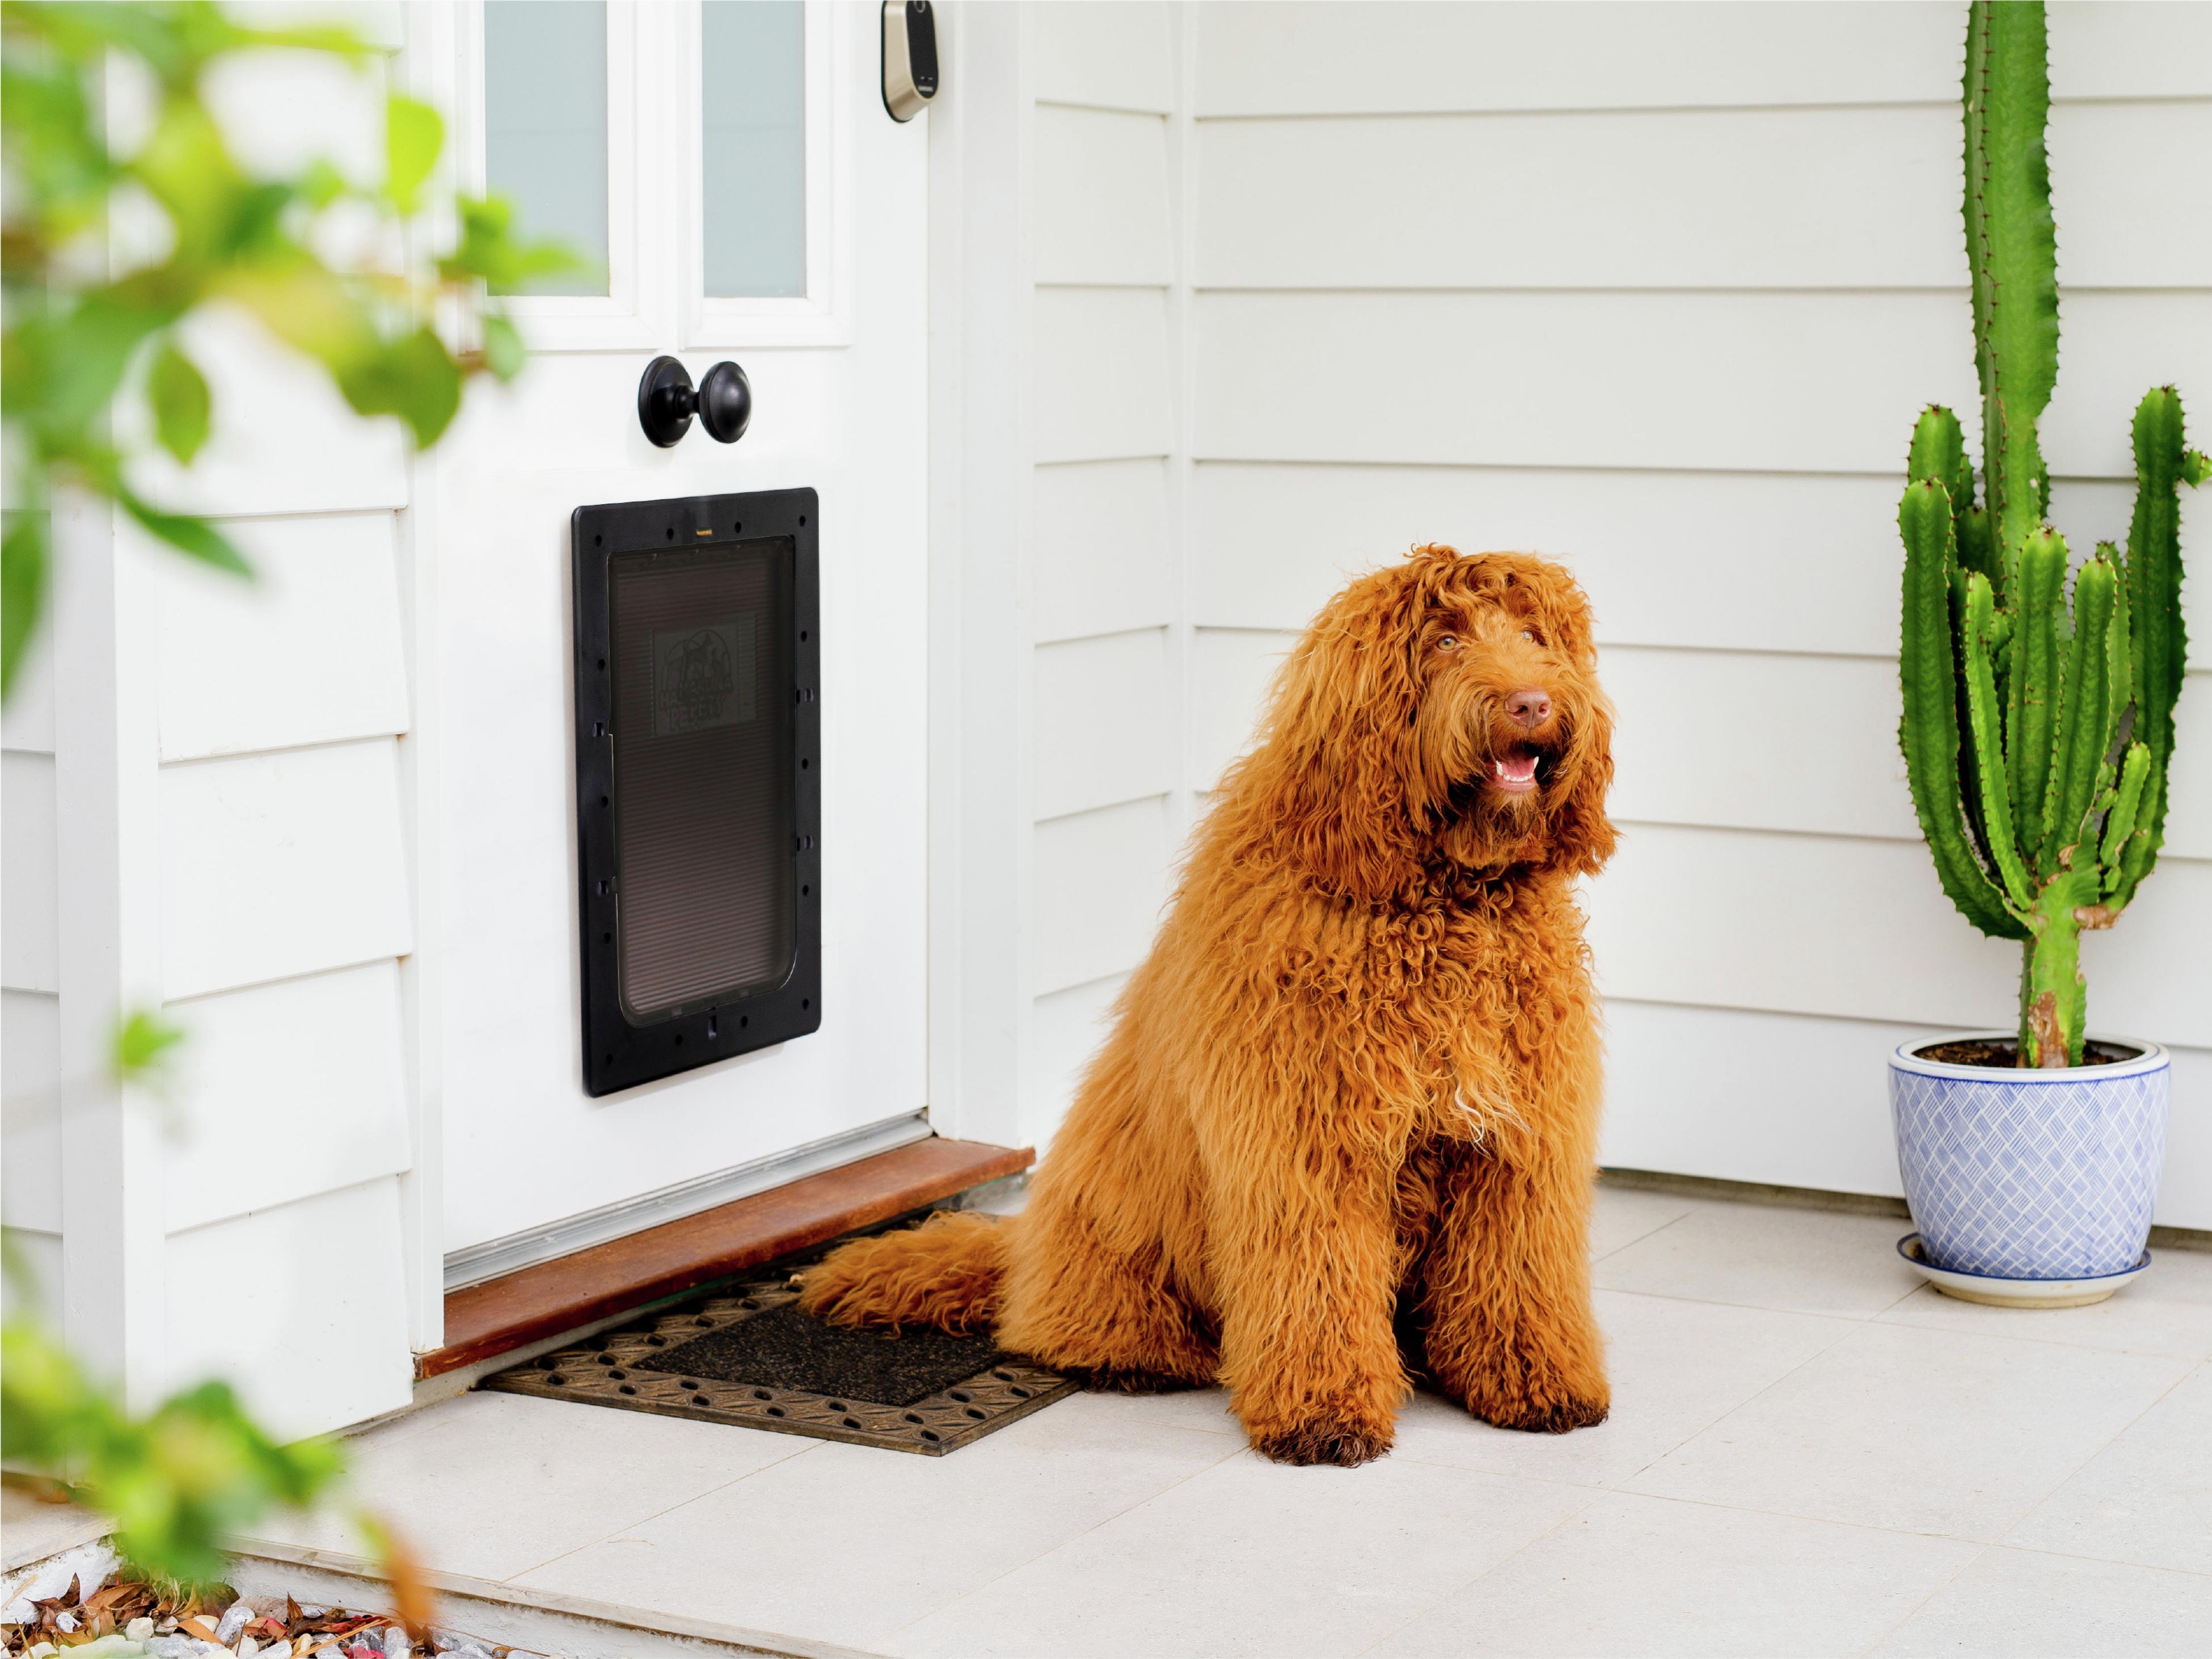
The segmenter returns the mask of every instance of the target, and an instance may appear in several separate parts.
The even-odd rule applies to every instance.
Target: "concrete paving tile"
[[[1600,1184],[1595,1193],[1591,1224],[1591,1253],[1593,1259],[1601,1259],[1688,1215],[1698,1205],[1697,1200],[1668,1193]]]
[[[1237,1453],[1237,1443],[1222,1435],[1161,1427],[1097,1412],[1088,1396],[1073,1396],[940,1459],[835,1443],[797,1442],[810,1450],[635,1526],[603,1528],[600,1540],[526,1575],[518,1582],[538,1589],[872,1650],[892,1632]]]
[[[626,1411],[495,1393],[467,1393],[390,1425],[404,1432],[372,1431],[347,1446],[355,1492],[369,1507],[394,1519],[427,1566],[494,1580],[507,1578],[809,1449],[814,1443],[792,1437]],[[254,1535],[274,1541],[362,1553],[363,1544],[339,1516],[278,1515],[257,1524]]]
[[[1881,1323],[1864,1324],[1626,1484],[1635,1492],[1891,1528],[1986,1540],[1997,1539],[2144,1411],[2190,1369],[2186,1362]]]
[[[1244,1431],[1230,1409],[1226,1390],[1213,1388],[1146,1395],[1130,1395],[1110,1391],[1086,1394],[1085,1401],[1101,1415],[1162,1426],[1182,1428],[1234,1437],[1242,1445]]]
[[[1606,1422],[1558,1437],[1502,1430],[1474,1419],[1458,1406],[1435,1395],[1419,1395],[1400,1416],[1396,1457],[1595,1486],[1618,1485],[1859,1327],[1857,1322],[1599,1291],[1595,1304],[1606,1338],[1613,1403]]]
[[[2200,1367],[2130,1425],[2004,1536],[2008,1545],[2212,1575],[2212,1367]]]
[[[2212,1252],[2171,1249],[2154,1253],[2153,1266],[2141,1279],[2101,1303],[2075,1309],[2035,1310],[1984,1306],[1948,1297],[1928,1285],[1879,1316],[1889,1321],[2087,1346],[2205,1359],[2212,1357]]]
[[[877,1644],[904,1659],[1315,1659],[1360,1653],[1398,1625],[1565,1519],[1595,1495],[1585,1490],[1389,1459],[1356,1469],[1285,1468],[1243,1452]]]
[[[1872,1659],[1958,1659],[1958,1656],[1989,1656],[1990,1659],[2200,1659],[2212,1646],[2212,1577],[1996,1547],[1988,1550],[1871,1651]]]
[[[1970,1543],[1621,1494],[1605,1496],[1370,1650],[1376,1659],[1477,1659],[1477,1656],[1635,1656],[1637,1659],[1767,1659],[1784,1653],[1798,1659],[1858,1654],[1954,1577],[1978,1551]]]
[[[1783,1209],[1747,1204],[1700,1203],[1692,1212],[1596,1262],[1594,1280],[1604,1288],[1821,1315],[1869,1318],[1899,1302],[1923,1283],[1895,1253],[1895,1242],[1910,1226],[1896,1218],[1844,1212]]]

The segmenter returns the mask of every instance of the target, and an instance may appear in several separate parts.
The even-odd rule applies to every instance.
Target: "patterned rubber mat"
[[[781,1277],[725,1287],[493,1375],[480,1385],[486,1389],[837,1440],[932,1455],[944,1455],[1077,1390],[1073,1381],[998,1352],[988,1337],[958,1338],[919,1330],[890,1337],[828,1327],[797,1312],[797,1291]]]

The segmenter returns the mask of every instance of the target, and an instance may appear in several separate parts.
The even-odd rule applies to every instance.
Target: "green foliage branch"
[[[2074,574],[2069,611],[2068,544],[2047,520],[2051,488],[2037,428],[2057,380],[2058,323],[2055,228],[2045,139],[2049,105],[2046,27],[2042,3],[1978,2],[1970,7],[1965,84],[1965,216],[1982,420],[1980,493],[1956,416],[1930,405],[1914,428],[1899,521],[1905,548],[1900,663],[1904,710],[1899,731],[1916,810],[1947,895],[1982,932],[2023,945],[2018,1036],[2022,1066],[2081,1065],[2087,994],[2078,960],[2081,932],[2112,926],[2153,869],[2161,842],[2185,642],[2180,605],[2179,488],[2204,482],[2212,463],[2185,444],[2182,404],[2173,386],[2154,387],[2137,405],[2131,433],[2137,491],[2126,548],[2102,542]]]
[[[335,214],[370,215],[388,231],[403,234],[422,212],[444,139],[442,118],[428,106],[398,94],[387,99],[383,177],[357,181],[325,159],[275,175],[251,170],[236,158],[204,94],[209,71],[241,53],[279,48],[326,53],[366,69],[376,50],[343,28],[248,28],[210,3],[70,3],[61,0],[0,3],[0,133],[4,133],[4,207],[0,207],[0,280],[4,282],[5,332],[0,356],[9,521],[0,549],[0,696],[10,688],[46,605],[51,563],[48,491],[62,483],[112,501],[148,532],[196,560],[246,574],[246,560],[211,522],[145,500],[110,416],[119,398],[143,398],[157,446],[188,465],[206,441],[216,411],[206,378],[190,356],[179,325],[201,308],[219,303],[250,313],[270,335],[321,365],[356,412],[398,417],[418,445],[433,444],[457,413],[465,380],[481,371],[510,378],[523,362],[519,335],[495,309],[483,312],[482,350],[453,351],[433,324],[442,295],[477,302],[483,284],[509,292],[574,262],[562,247],[518,240],[503,202],[460,198],[453,249],[435,261],[396,257],[382,268],[335,268],[316,251]],[[112,143],[106,87],[143,86],[149,105],[143,136],[125,150]],[[110,234],[132,213],[159,222],[159,255],[118,269]],[[422,239],[396,233],[378,240],[395,250]]]

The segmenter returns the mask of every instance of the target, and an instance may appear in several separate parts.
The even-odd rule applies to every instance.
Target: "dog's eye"
[[[1540,644],[1543,642],[1540,631],[1534,627],[1524,627],[1520,632],[1521,637],[1532,642]]]
[[[1437,648],[1449,651],[1457,648],[1458,641],[1455,636],[1447,633],[1437,639]]]

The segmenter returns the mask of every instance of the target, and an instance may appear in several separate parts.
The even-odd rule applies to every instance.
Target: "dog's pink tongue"
[[[1498,775],[1504,781],[1513,782],[1533,782],[1538,757],[1532,751],[1498,758],[1495,763]]]

